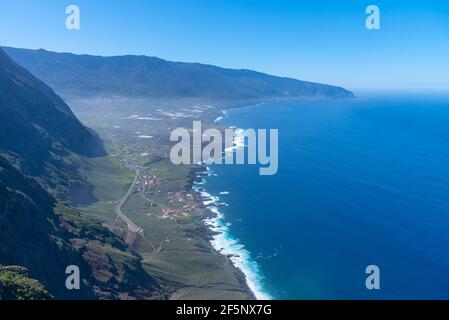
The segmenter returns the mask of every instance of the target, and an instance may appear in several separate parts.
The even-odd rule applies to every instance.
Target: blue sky
[[[104,55],[141,54],[160,57],[169,60],[206,63],[233,68],[247,68],[278,75],[345,86],[351,90],[370,89],[449,89],[449,1],[440,0],[421,1],[307,0],[131,0],[127,1],[113,0],[2,0],[0,7],[0,45],[29,48],[44,48],[49,50]],[[71,4],[77,4],[81,11],[81,29],[76,31],[65,29],[65,7]],[[365,8],[372,3],[380,7],[381,13],[381,30],[369,30],[365,28]]]

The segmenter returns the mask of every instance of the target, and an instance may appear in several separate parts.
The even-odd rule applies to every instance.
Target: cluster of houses
[[[193,210],[197,209],[196,204],[192,202],[194,198],[193,194],[182,191],[176,192],[168,192],[168,200],[169,204],[173,205],[181,203],[186,203],[178,209],[174,209],[170,207],[164,208],[162,211],[165,217],[175,217],[176,214],[180,214],[184,216],[188,216],[187,212],[193,211]]]
[[[144,197],[149,197],[154,193],[155,189],[159,182],[159,181],[156,176],[152,176],[150,177],[145,177],[140,181],[137,184],[137,192],[141,192]]]
[[[171,192],[168,193],[169,204],[170,203],[181,202],[185,202],[188,200],[192,201],[194,198],[193,194],[184,192],[185,191],[179,191],[175,193]]]

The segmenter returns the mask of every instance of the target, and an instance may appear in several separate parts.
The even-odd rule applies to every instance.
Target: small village
[[[201,208],[196,200],[197,196],[192,191],[188,192],[184,190],[180,190],[175,192],[170,191],[166,193],[165,200],[164,202],[159,202],[154,199],[157,193],[159,199],[162,194],[161,185],[164,182],[156,176],[153,169],[147,167],[139,166],[138,168],[140,173],[135,188],[135,193],[139,194],[148,201],[151,207],[159,207],[161,211],[161,218],[176,221],[189,216],[191,212],[192,212]],[[129,166],[135,171],[138,169],[135,166]]]

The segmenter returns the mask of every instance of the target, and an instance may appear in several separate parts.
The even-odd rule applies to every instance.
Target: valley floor
[[[80,119],[99,133],[105,142],[108,152],[108,157],[90,159],[83,170],[86,177],[93,186],[93,195],[97,201],[78,208],[86,214],[99,220],[110,229],[121,236],[138,251],[143,258],[142,264],[145,270],[160,283],[168,299],[253,299],[254,297],[247,286],[243,273],[234,267],[229,259],[214,250],[210,244],[211,232],[202,222],[204,216],[212,214],[202,203],[201,196],[192,190],[192,183],[203,169],[198,166],[173,166],[168,158],[170,145],[169,136],[172,129],[179,127],[190,128],[193,120],[201,120],[206,126],[216,126],[213,121],[221,114],[218,108],[208,103],[186,100],[178,101],[162,101],[130,99],[104,99],[96,98],[85,100],[69,99],[69,104]]]

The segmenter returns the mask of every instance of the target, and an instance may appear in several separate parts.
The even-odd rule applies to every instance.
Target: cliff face
[[[93,132],[81,124],[66,104],[46,85],[10,59],[1,49],[0,51],[0,120],[4,125],[1,130],[2,138],[0,142],[0,148],[8,149],[17,153],[22,157],[29,156],[43,158],[48,156],[44,153],[51,151],[57,151],[57,144],[59,149],[66,148],[71,151],[85,156],[96,156],[105,154],[101,142]]]
[[[188,63],[172,62],[152,57],[140,56],[127,56],[105,57],[51,52],[43,50],[32,50],[9,48],[5,48],[7,52],[16,61],[48,84],[61,95],[75,95],[76,97],[110,95],[118,95],[130,97],[167,97],[171,98],[188,97],[200,97],[212,99],[231,100],[287,98],[350,98],[354,97],[353,93],[341,87],[273,76],[249,70],[226,69],[214,66],[195,63]]]
[[[106,155],[101,141],[93,131],[82,125],[69,108],[50,88],[16,63],[0,49],[0,124],[0,154],[16,165],[22,173],[41,178],[48,188],[53,188],[57,194],[69,197],[70,184],[86,185],[77,175],[77,164],[67,161],[66,157],[71,154],[88,157]]]
[[[69,156],[77,153],[76,157],[102,155],[104,151],[98,138],[78,121],[67,105],[46,86],[0,51],[0,137],[0,266],[16,265],[21,267],[2,268],[2,298],[21,298],[12,296],[23,285],[30,290],[30,298],[35,290],[37,295],[43,298],[46,292],[58,299],[133,299],[157,299],[162,297],[157,282],[143,270],[140,262],[141,257],[122,240],[100,224],[61,204],[47,190],[57,195],[65,192],[56,192],[52,187],[57,185],[64,190],[70,185],[63,183],[73,179],[82,180]],[[67,265],[76,265],[80,268],[82,281],[81,290],[69,291],[65,286]],[[46,287],[41,288],[39,282]]]

